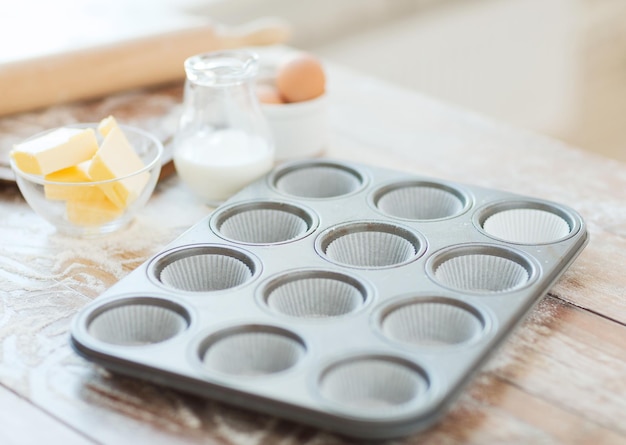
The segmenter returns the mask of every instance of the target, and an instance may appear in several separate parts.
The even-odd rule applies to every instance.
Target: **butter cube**
[[[123,211],[109,200],[104,193],[100,192],[101,194],[99,198],[92,197],[88,200],[77,200],[71,199],[66,202],[66,209],[67,219],[72,223],[83,226],[96,226],[113,220],[121,215]]]
[[[112,128],[118,127],[118,125],[116,120],[113,116],[109,116],[106,118],[102,119],[98,126],[98,132],[104,137],[106,137],[109,132]]]
[[[115,125],[110,128],[99,149],[92,159],[88,172],[89,176],[95,181],[107,180],[124,177],[137,171],[144,167],[143,162],[135,152],[121,129]],[[108,198],[119,208],[124,208],[139,196],[149,179],[148,171],[143,173],[100,186]]]
[[[46,175],[65,168],[70,167],[92,158],[98,149],[98,142],[93,129],[60,128],[35,139],[15,145],[10,154],[18,168],[26,173],[40,175]]]
[[[78,200],[102,199],[105,196],[101,189],[94,185],[73,185],[55,184],[45,183],[44,188],[45,198],[53,200],[67,200],[71,199]],[[85,161],[75,166],[69,167],[49,174],[44,177],[45,181],[64,183],[69,183],[90,182],[91,178],[88,174],[88,169],[91,161]]]

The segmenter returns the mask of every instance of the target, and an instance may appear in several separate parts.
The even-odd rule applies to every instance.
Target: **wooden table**
[[[327,66],[333,137],[327,156],[500,189],[557,201],[577,209],[587,222],[591,240],[584,252],[478,375],[439,424],[421,434],[391,442],[396,444],[527,443],[625,443],[626,435],[626,165],[597,157],[547,138],[519,130],[335,66]],[[68,345],[68,330],[73,314],[211,210],[193,199],[175,175],[161,181],[152,199],[132,227],[118,234],[88,241],[63,237],[31,211],[12,182],[0,184],[0,444],[51,443],[169,444],[178,443],[235,444],[336,444],[359,443],[318,430],[175,392],[130,378],[116,377],[78,357]],[[0,144],[5,151],[10,144],[41,129],[75,121],[94,121],[113,113],[121,122],[146,127],[165,139],[175,126],[182,85],[170,85],[157,90],[128,92],[97,101],[56,107],[0,119]]]

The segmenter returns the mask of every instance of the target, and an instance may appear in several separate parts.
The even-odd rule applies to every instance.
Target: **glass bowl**
[[[109,180],[84,182],[60,182],[47,180],[41,175],[29,174],[21,170],[11,157],[11,166],[16,178],[16,182],[23,196],[32,209],[61,233],[72,236],[87,237],[97,236],[117,231],[127,226],[151,197],[159,177],[163,154],[163,145],[156,137],[147,132],[137,128],[119,124],[130,144],[145,166],[130,174]],[[104,197],[103,190],[125,184],[138,182],[143,184],[136,196],[132,196],[125,206],[118,207]],[[66,128],[93,128],[99,144],[103,141],[97,129],[98,123],[65,125]],[[26,140],[38,138],[57,129],[51,129],[35,135]]]

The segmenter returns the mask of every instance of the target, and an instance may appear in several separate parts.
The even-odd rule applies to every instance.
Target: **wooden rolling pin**
[[[222,25],[197,26],[161,34],[138,38],[104,46],[93,47],[60,54],[29,59],[0,65],[0,116],[76,100],[100,97],[110,93],[140,87],[150,86],[185,78],[183,63],[187,57],[208,51],[238,47],[284,43],[288,39],[290,32],[289,27],[279,20],[271,19],[261,19],[242,26],[230,28]]]

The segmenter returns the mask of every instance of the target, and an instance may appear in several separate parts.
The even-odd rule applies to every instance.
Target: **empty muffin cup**
[[[285,194],[301,198],[332,198],[350,194],[360,189],[364,182],[363,176],[356,170],[338,163],[318,161],[320,162],[296,163],[283,168],[273,175],[271,181],[274,188]]]
[[[493,237],[504,241],[523,244],[542,244],[560,241],[573,233],[576,223],[574,219],[569,213],[562,209],[552,205],[538,201],[515,201],[513,202],[505,202],[493,205],[483,211],[478,217],[478,225],[484,232]]]
[[[425,243],[414,233],[409,230],[399,226],[380,222],[359,222],[357,223],[350,223],[334,227],[326,231],[317,241],[317,248],[319,252],[333,262],[349,266],[365,268],[381,268],[404,264],[417,258],[425,249]]]
[[[317,218],[310,212],[298,206],[286,203],[271,201],[252,201],[235,205],[226,208],[215,214],[211,221],[211,225],[214,231],[225,239],[237,242],[255,244],[275,244],[294,240],[304,237],[317,227]]]
[[[534,278],[535,269],[530,261],[522,254],[509,249],[491,245],[466,245],[451,248],[439,253],[430,259],[427,269],[434,280],[447,287],[462,291],[487,294],[491,293],[508,292],[522,288]]]
[[[293,271],[287,272],[271,280],[265,287],[263,291],[263,300],[269,309],[275,312],[293,317],[304,318],[318,318],[337,317],[351,313],[362,307],[368,295],[366,288],[357,280],[345,274],[330,271],[318,270],[308,270],[306,271]]]
[[[424,371],[416,365],[403,359],[392,356],[382,355],[363,355],[342,360],[331,365],[322,372],[318,382],[320,392],[323,398],[332,403],[338,408],[349,414],[375,417],[400,415],[411,410],[429,388],[429,381]]]
[[[168,288],[192,292],[208,292],[229,289],[242,285],[252,279],[259,269],[258,263],[248,254],[233,248],[216,245],[194,245],[184,247],[168,252],[157,259],[152,265],[150,273],[158,282]]]
[[[94,338],[105,343],[122,346],[136,346],[156,344],[172,338],[187,329],[189,322],[189,314],[184,308],[170,301],[149,297],[129,297],[105,304],[92,312],[87,322],[87,332]]]
[[[404,181],[382,187],[374,193],[373,200],[375,207],[385,214],[393,217],[406,219],[427,221],[448,218],[458,215],[464,211],[468,204],[469,200],[466,195],[456,189],[440,183],[423,181]]]
[[[286,370],[297,364],[306,352],[305,344],[298,336],[293,333],[278,327],[266,325],[243,325],[231,328],[227,328],[210,336],[201,343],[198,352],[203,368],[208,371],[218,372],[232,376],[260,376],[278,373]]]
[[[440,297],[414,297],[394,304],[384,310],[381,317],[380,326],[383,333],[386,337],[392,340],[416,346],[433,346],[442,347],[467,343],[481,336],[485,325],[485,321],[480,312],[468,304],[448,298]]]

